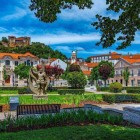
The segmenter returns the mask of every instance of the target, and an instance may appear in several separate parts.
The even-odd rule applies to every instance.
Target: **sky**
[[[70,57],[73,50],[78,50],[78,57],[84,58],[95,55],[107,53],[112,52],[116,52],[124,54],[130,53],[134,54],[140,52],[140,46],[139,48],[140,40],[140,33],[136,33],[135,41],[128,48],[118,51],[115,48],[119,45],[116,43],[111,47],[103,49],[102,46],[98,46],[94,45],[100,40],[101,33],[92,26],[91,23],[96,21],[95,15],[98,14],[105,16],[109,16],[113,18],[117,18],[119,16],[111,12],[107,12],[106,9],[107,6],[105,0],[94,0],[94,4],[92,9],[79,10],[75,5],[71,10],[68,9],[62,10],[61,14],[58,14],[58,20],[52,23],[45,23],[40,21],[35,17],[34,12],[29,10],[30,0],[0,0],[2,5],[0,8],[0,38],[4,36],[7,37],[13,35],[18,37],[23,36],[30,36],[32,42],[41,42],[47,45],[51,46],[52,49],[61,51],[63,53],[68,57]]]

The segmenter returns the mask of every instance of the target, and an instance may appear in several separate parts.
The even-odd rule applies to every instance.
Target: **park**
[[[111,140],[140,140],[140,51],[139,47],[140,27],[140,4],[139,0],[120,0],[116,1],[108,0],[41,0],[30,0],[24,1],[18,0],[6,1],[2,0],[1,14],[0,37],[1,37],[0,44],[0,140],[102,140],[106,139]]]

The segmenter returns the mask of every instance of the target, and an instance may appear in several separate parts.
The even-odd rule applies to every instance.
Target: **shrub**
[[[136,94],[128,94],[130,95],[126,94],[104,94],[103,96],[102,94],[103,101],[110,103],[116,103],[129,102],[140,103],[140,95]]]
[[[116,93],[121,91],[122,89],[122,84],[117,82],[113,82],[115,83],[111,83],[109,88],[111,92],[112,92]]]
[[[58,92],[58,94],[62,95],[69,94],[77,94],[81,95],[84,94],[85,90],[83,89],[59,89]]]
[[[18,90],[18,94],[32,94],[32,92],[29,88],[25,87],[20,88]]]
[[[127,93],[131,93],[140,94],[140,89],[127,89]]]
[[[12,116],[11,115],[7,116],[7,118],[0,123],[0,132],[4,132],[9,131],[9,132],[25,130],[31,130],[39,128],[45,128],[59,126],[64,126],[70,124],[78,124],[86,122],[87,123],[92,123],[96,124],[101,123],[109,123],[115,125],[122,125],[123,121],[123,118],[120,116],[113,116],[106,113],[100,114],[90,110],[88,111],[81,110],[77,111],[65,112],[59,113],[46,115],[42,115],[39,117],[32,116],[23,118],[15,119],[17,118],[12,118]]]

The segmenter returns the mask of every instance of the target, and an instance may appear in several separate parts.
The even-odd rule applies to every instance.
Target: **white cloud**
[[[13,13],[5,16],[5,17],[2,18],[2,20],[7,20],[5,21],[10,20],[14,20],[24,17],[26,14],[27,16],[27,14],[26,10],[18,7],[16,7],[14,12],[13,10]]]
[[[8,30],[6,28],[0,27],[0,32],[7,32]]]
[[[56,35],[52,34],[48,34],[41,36],[43,37],[37,36],[32,36],[32,41],[36,41],[36,42],[40,41],[40,42],[52,45],[55,44],[69,43],[84,42],[92,41],[96,41],[100,39],[100,37],[99,33],[85,34],[68,33],[62,34],[60,34],[62,33]]]

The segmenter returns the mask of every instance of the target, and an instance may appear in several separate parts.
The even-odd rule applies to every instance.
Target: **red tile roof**
[[[0,53],[0,59],[1,59],[6,56],[9,56],[13,58],[13,59],[17,59],[21,57],[26,57],[30,56],[30,57],[38,59],[38,57],[37,57],[32,54],[28,52],[24,54],[8,53]]]
[[[85,63],[85,67],[86,66],[89,68],[93,68],[97,66],[98,66],[99,63]]]
[[[82,71],[84,75],[88,75],[88,77],[91,73],[91,71]]]

